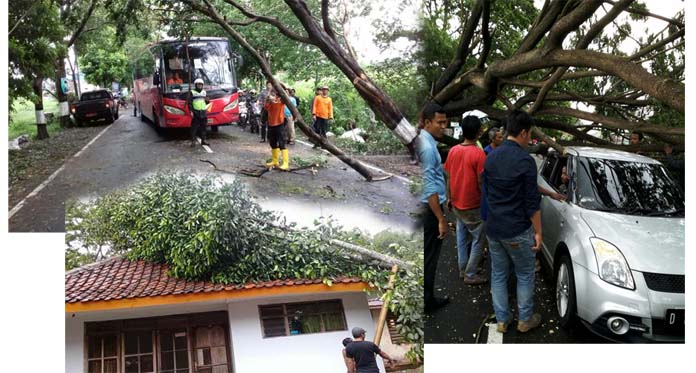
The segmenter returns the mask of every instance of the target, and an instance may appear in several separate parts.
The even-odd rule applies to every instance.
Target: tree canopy
[[[631,0],[617,1],[579,1],[547,0],[539,10],[532,0],[520,1],[465,0],[456,2],[425,0],[420,63],[423,74],[432,88],[431,99],[443,105],[451,117],[473,110],[481,110],[492,119],[502,121],[509,110],[522,109],[536,117],[538,126],[570,143],[580,142],[612,147],[633,131],[639,131],[656,141],[684,145],[684,69],[685,63],[684,44],[685,30],[683,9],[672,15],[658,15],[651,12],[645,3]],[[663,26],[656,29],[645,26],[647,19],[658,19]],[[643,145],[644,148],[659,149],[657,145]]]
[[[58,10],[53,1],[47,0],[32,1],[26,0],[19,0],[9,7],[9,29],[8,48],[9,70],[9,107],[11,108],[14,101],[19,98],[26,98],[36,101],[39,97],[35,96],[32,85],[35,79],[50,76],[53,70],[53,63],[58,52],[56,44],[62,36],[62,29],[58,20]]]

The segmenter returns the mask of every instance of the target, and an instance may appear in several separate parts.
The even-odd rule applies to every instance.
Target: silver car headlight
[[[612,244],[604,240],[598,238],[592,237],[590,241],[594,251],[598,267],[599,277],[603,280],[614,285],[628,289],[634,290],[635,286],[631,271],[625,258],[619,249]]]
[[[184,115],[185,113],[184,111],[178,108],[172,106],[166,105],[164,105],[164,109],[169,113],[175,115]]]
[[[238,104],[238,100],[236,99],[232,101],[224,107],[223,111],[228,111],[234,109]]]

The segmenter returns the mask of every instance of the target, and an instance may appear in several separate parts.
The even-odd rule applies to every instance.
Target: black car
[[[113,96],[108,90],[96,90],[94,91],[86,92],[82,94],[80,101],[73,104],[71,110],[75,122],[78,126],[91,121],[100,120],[104,120],[109,124],[114,122],[118,117],[118,105]]]

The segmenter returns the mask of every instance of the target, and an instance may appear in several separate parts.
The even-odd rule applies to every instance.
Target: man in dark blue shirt
[[[512,318],[508,304],[508,281],[512,263],[517,279],[518,331],[526,332],[540,324],[541,316],[534,312],[534,300],[535,254],[540,250],[542,233],[541,226],[540,197],[537,181],[536,164],[526,150],[531,136],[532,117],[522,111],[517,110],[508,115],[506,127],[508,135],[506,140],[493,152],[488,155],[484,166],[483,181],[487,203],[487,220],[496,222],[487,229],[491,262],[491,287],[494,309],[498,325],[497,330],[502,333],[506,332]]]

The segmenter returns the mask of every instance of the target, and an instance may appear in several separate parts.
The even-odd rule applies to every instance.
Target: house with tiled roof
[[[337,278],[330,286],[319,280],[289,279],[237,285],[216,284],[205,281],[187,281],[169,276],[167,265],[115,257],[72,270],[65,273],[65,303],[66,373],[155,373],[342,372],[345,368],[341,354],[343,338],[350,336],[350,329],[357,325],[367,330],[368,339],[375,334],[375,326],[368,301],[368,284],[357,278]]]

